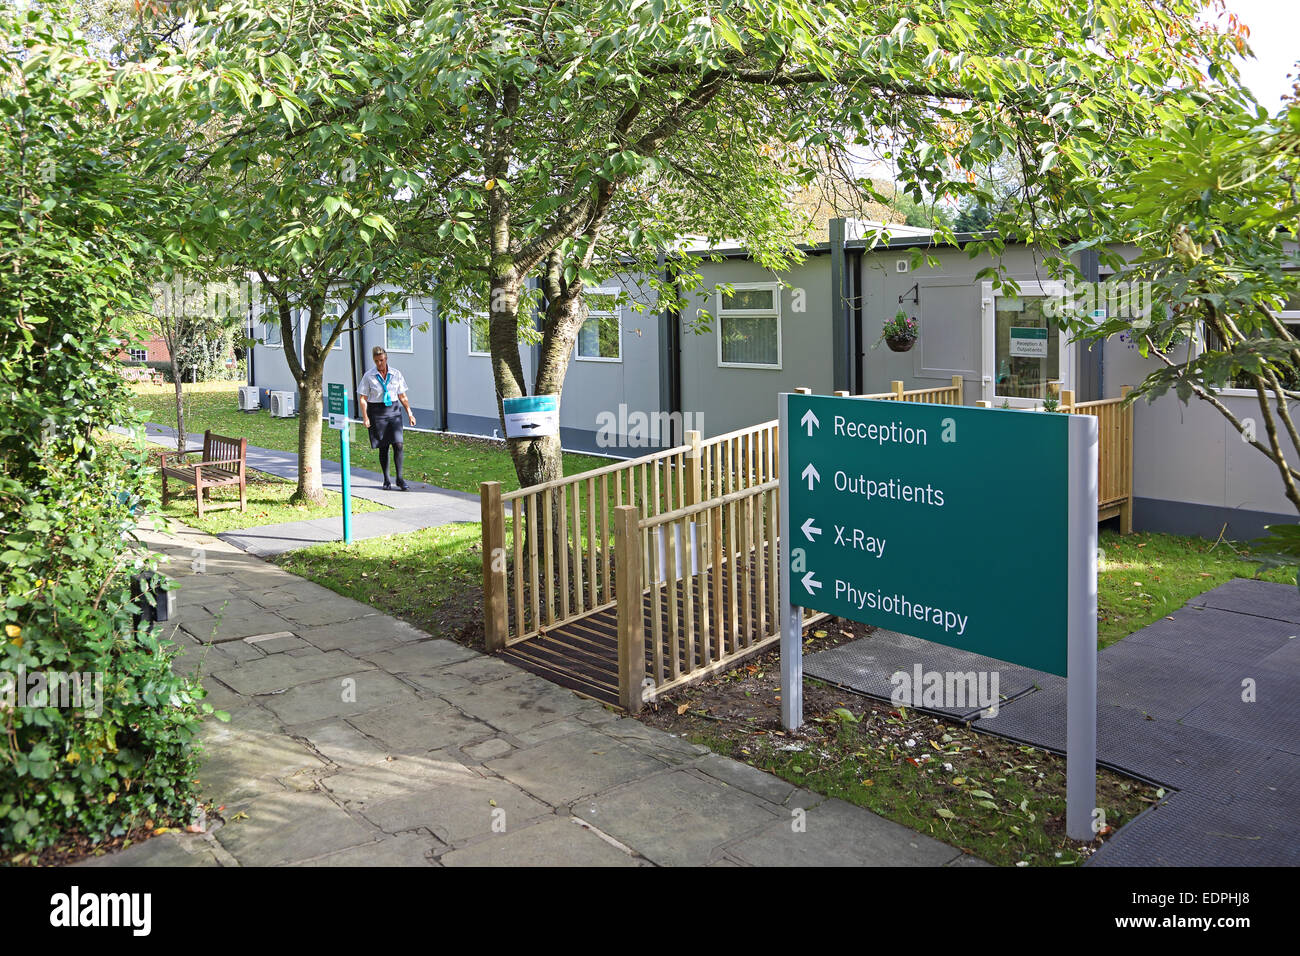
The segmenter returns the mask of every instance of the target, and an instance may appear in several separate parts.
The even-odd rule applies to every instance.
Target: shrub
[[[128,392],[115,357],[130,338],[124,323],[147,304],[143,282],[163,254],[147,241],[150,181],[132,168],[134,139],[107,116],[105,68],[61,25],[59,9],[20,11],[11,5],[0,8],[0,387],[5,413],[0,419],[0,674],[0,851],[38,850],[74,833],[98,842],[151,820],[187,819],[194,806],[195,736],[200,722],[202,689],[192,678],[177,677],[154,628],[133,628],[132,575],[149,564],[148,553],[132,544],[148,471],[140,461],[97,453],[95,429],[127,423]],[[101,674],[102,709],[93,706],[64,707],[42,697],[35,676]]]

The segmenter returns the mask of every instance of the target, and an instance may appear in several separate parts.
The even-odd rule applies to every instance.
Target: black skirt
[[[369,435],[372,450],[383,446],[403,443],[403,424],[404,420],[402,407],[399,403],[395,403],[391,406],[378,406],[383,410],[378,413],[370,413]]]

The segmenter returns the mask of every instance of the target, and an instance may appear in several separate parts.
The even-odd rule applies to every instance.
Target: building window
[[[413,353],[413,339],[409,300],[403,300],[401,312],[386,315],[382,320],[385,324],[385,347],[388,352]]]
[[[579,331],[576,346],[576,355],[580,360],[621,362],[621,325],[617,300],[619,289],[596,289],[586,295],[589,316]]]
[[[268,347],[278,348],[282,346],[282,338],[280,322],[277,317],[272,317],[263,320],[263,344]]]
[[[328,341],[341,321],[341,317],[346,310],[345,303],[338,301],[329,301],[326,305],[321,317],[321,345],[324,346]],[[332,345],[332,350],[342,350],[342,335]]]
[[[474,313],[469,322],[469,354],[490,356],[489,324],[490,318],[487,313]]]
[[[778,283],[733,284],[731,296],[721,289],[716,293],[718,328],[718,365],[725,366],[779,368],[781,364],[780,292]]]
[[[147,349],[135,348],[131,348],[128,353],[131,361],[138,362],[144,362],[148,360],[148,354]]]

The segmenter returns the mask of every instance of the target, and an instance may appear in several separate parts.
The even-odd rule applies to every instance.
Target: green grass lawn
[[[456,490],[477,492],[482,481],[499,481],[507,491],[519,487],[513,465],[502,444],[488,439],[468,438],[407,430],[405,434],[405,477]],[[250,445],[292,452],[297,452],[298,419],[273,419],[265,409],[252,414],[238,411],[236,383],[221,382],[184,385],[187,431],[197,434],[209,429],[220,434],[247,438]],[[176,427],[174,385],[133,385],[135,407],[153,424]],[[354,467],[379,471],[377,452],[370,448],[367,431],[355,424],[351,445],[351,462]],[[564,472],[569,475],[608,465],[611,460],[577,453],[564,453]],[[337,462],[340,458],[340,445],[334,434],[327,429],[322,441],[322,458]]]
[[[1098,635],[1100,647],[1105,647],[1175,611],[1193,597],[1235,577],[1255,577],[1257,565],[1247,560],[1249,550],[1227,541],[1213,542],[1198,538],[1139,532],[1126,537],[1105,530],[1098,543],[1102,553],[1098,576]],[[1260,579],[1295,585],[1296,568],[1272,569],[1260,575]]]
[[[342,517],[342,496],[327,490],[325,503],[319,506],[307,507],[290,504],[288,500],[295,490],[295,483],[255,470],[248,470],[246,482],[246,510],[241,512],[238,507],[238,487],[213,489],[210,494],[211,511],[206,509],[203,518],[198,517],[193,487],[174,483],[170,485],[173,495],[166,508],[157,509],[169,519],[211,534],[238,529],[322,518]],[[355,514],[389,509],[383,505],[353,496],[351,511]],[[123,446],[132,443],[132,439],[113,433],[101,433],[100,440],[106,447]],[[155,474],[153,481],[154,494],[161,500],[161,478]],[[141,445],[157,448],[150,443],[141,440]]]
[[[481,526],[478,522],[438,526],[408,533],[358,541],[349,546],[336,541],[283,554],[275,560],[286,569],[406,621],[438,637],[457,639],[465,628],[475,629],[481,606]]]
[[[359,542],[350,549],[340,545],[325,545],[297,551],[285,559],[288,569],[436,633],[442,613],[437,605],[449,595],[469,587],[480,605],[480,525],[466,524]],[[1099,538],[1103,556],[1098,575],[1099,605],[1098,629],[1099,647],[1106,647],[1183,606],[1191,598],[1235,577],[1254,577],[1256,566],[1245,558],[1249,552],[1231,543],[1159,534],[1138,533],[1126,537],[1107,531]],[[1264,580],[1294,584],[1295,568],[1272,570],[1260,576]]]

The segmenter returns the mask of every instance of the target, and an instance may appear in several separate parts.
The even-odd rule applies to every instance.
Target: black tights
[[[393,458],[397,483],[403,483],[403,443],[392,443]],[[389,483],[389,444],[382,444],[379,449],[379,458],[385,483]]]

